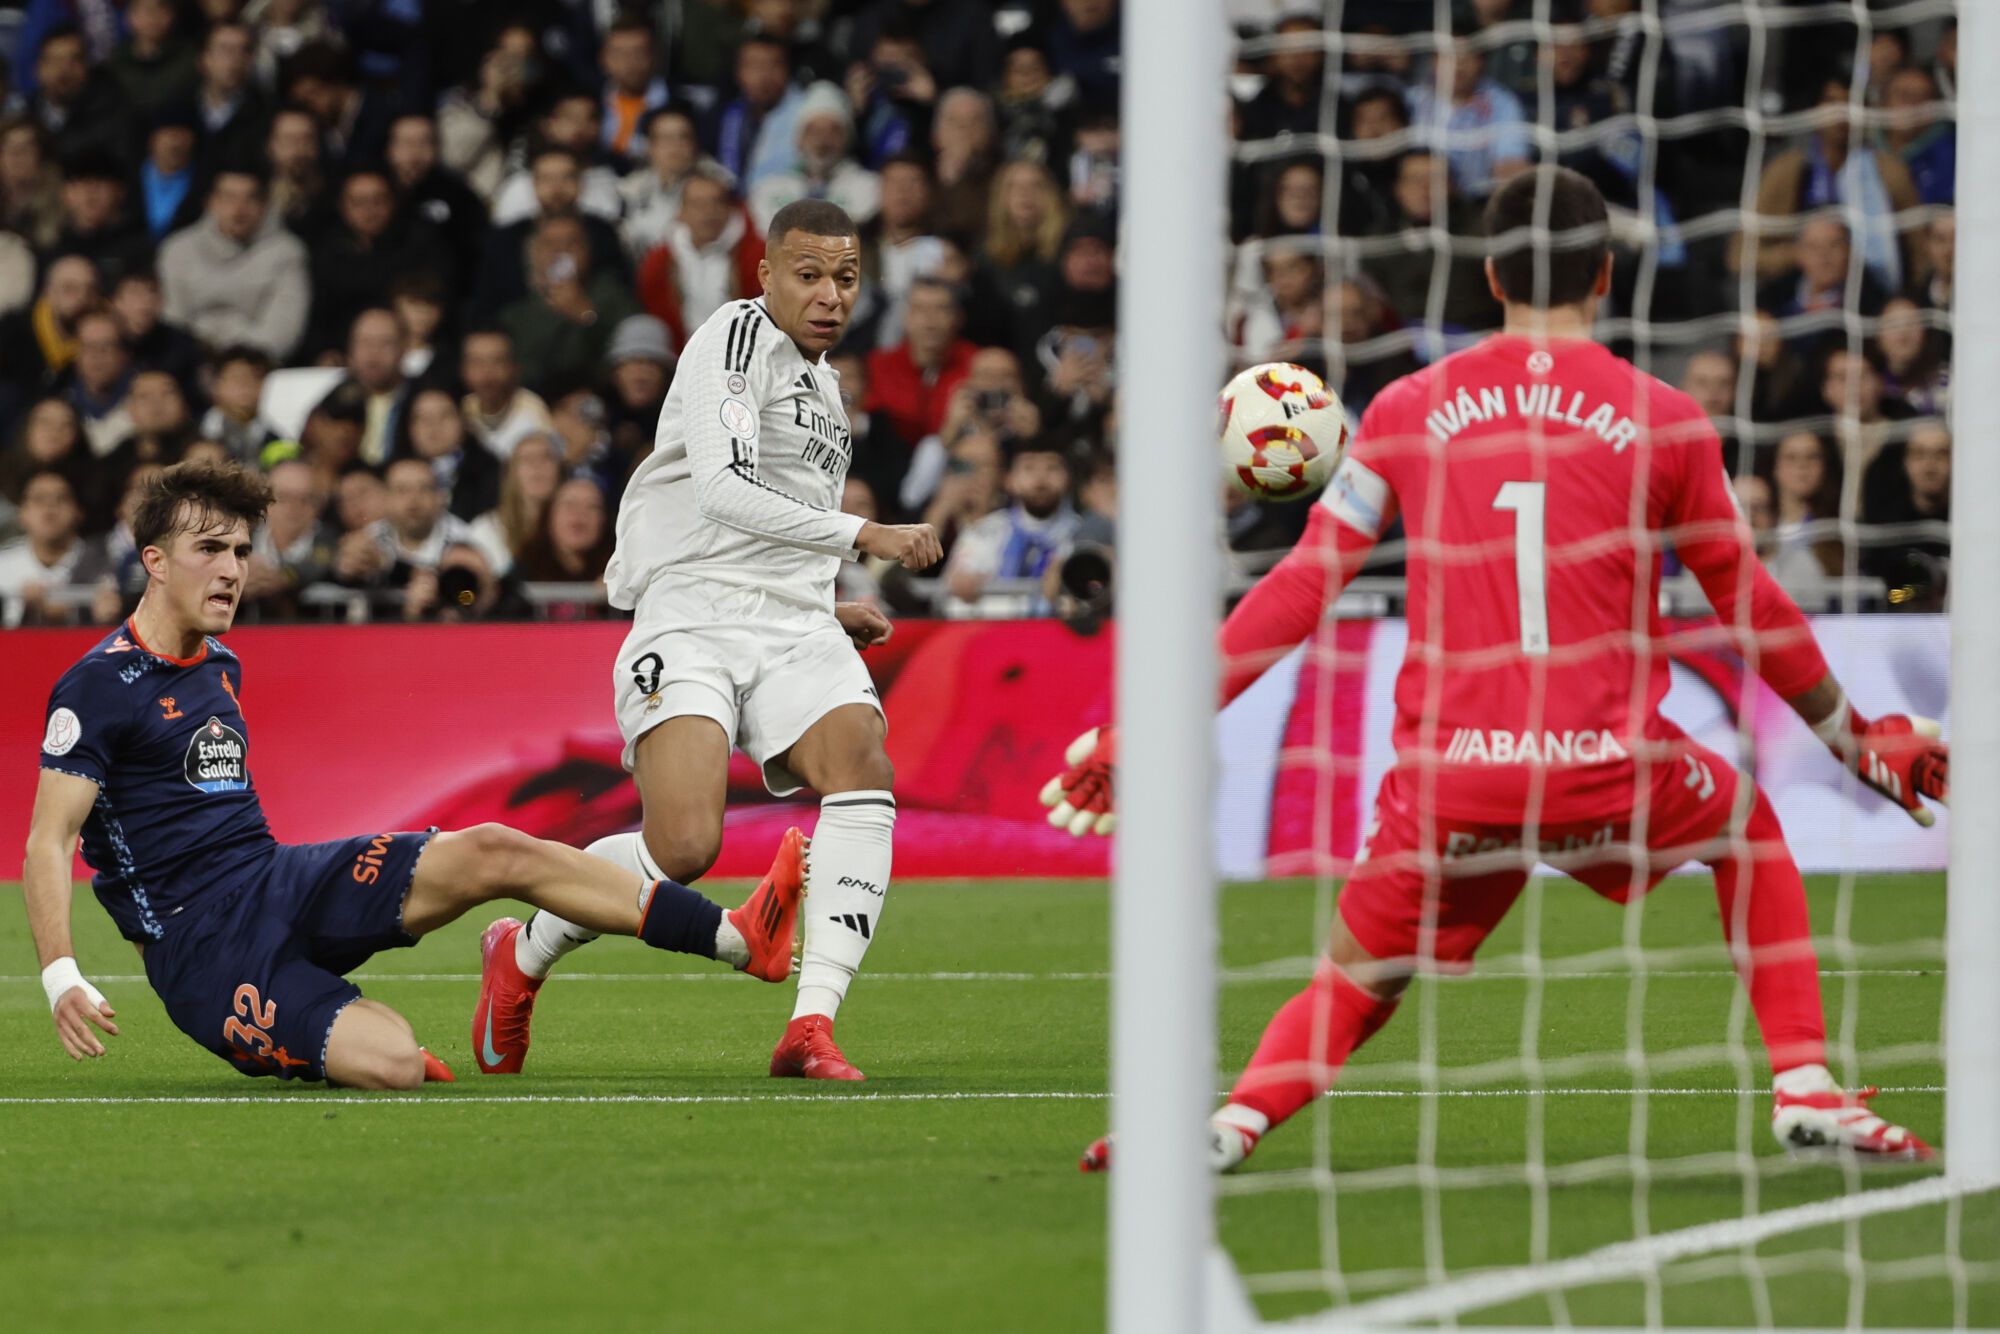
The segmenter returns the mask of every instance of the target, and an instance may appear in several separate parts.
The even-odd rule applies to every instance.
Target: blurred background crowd
[[[228,456],[267,470],[277,501],[256,541],[245,618],[599,616],[612,519],[692,330],[723,303],[755,292],[764,225],[793,198],[831,198],[860,222],[866,291],[835,358],[857,443],[845,506],[876,518],[937,524],[949,551],[937,577],[913,582],[851,566],[841,591],[908,613],[1089,616],[1104,612],[1115,552],[1118,393],[1144,377],[1116,364],[1120,0],[0,0],[0,625],[113,621],[144,586],[124,516],[137,483],[176,459]],[[1498,322],[1479,272],[1478,210],[1495,184],[1539,159],[1561,161],[1595,178],[1617,209],[1617,274],[1605,339],[1700,399],[1725,436],[1740,498],[1778,575],[1799,590],[1843,588],[1848,605],[1941,606],[1949,548],[1948,328],[1952,294],[1955,43],[1947,5],[1900,5],[1895,26],[1780,25],[1755,54],[1740,22],[1701,23],[1697,0],[1617,0],[1552,0],[1543,26],[1534,0],[1461,0],[1442,38],[1433,5],[1348,0],[1332,33],[1317,8],[1228,0],[1237,27],[1227,339],[1238,364],[1284,358],[1323,370],[1357,416],[1380,386]],[[1308,510],[1229,499],[1222,537],[1247,581],[1299,533]],[[1394,579],[1393,541],[1371,574]]]

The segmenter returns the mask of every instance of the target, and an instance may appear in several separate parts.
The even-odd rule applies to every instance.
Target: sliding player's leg
[[[853,649],[845,649],[859,684],[849,683],[848,694],[866,694],[867,703],[844,702],[819,716],[790,747],[765,766],[773,790],[799,779],[823,796],[812,840],[808,888],[811,906],[804,929],[804,948],[794,1015],[772,1056],[772,1075],[841,1079],[862,1079],[832,1039],[835,1017],[879,927],[890,879],[896,807],[893,792],[893,769],[885,750],[886,724]]]
[[[323,1063],[324,1075],[329,1083],[356,1089],[412,1089],[426,1081],[426,1053],[419,1045],[411,1027],[400,1014],[380,1002],[358,997],[339,1010],[327,1033]]]

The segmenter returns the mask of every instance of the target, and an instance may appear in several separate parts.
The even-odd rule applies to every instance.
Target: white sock
[[[1808,1064],[1795,1067],[1774,1075],[1773,1083],[1774,1091],[1797,1096],[1839,1091],[1839,1086],[1825,1066],[1820,1064]]]
[[[598,933],[576,925],[548,911],[537,911],[516,938],[517,963],[524,974],[532,978],[546,977],[556,962],[580,946],[598,938]],[[665,878],[646,850],[641,832],[635,831],[600,838],[585,849],[587,853],[632,871],[648,883]]]
[[[896,807],[892,793],[883,789],[843,792],[824,798],[811,846],[807,896],[803,905],[804,947],[794,1019],[808,1015],[834,1016],[878,928],[890,876]]]

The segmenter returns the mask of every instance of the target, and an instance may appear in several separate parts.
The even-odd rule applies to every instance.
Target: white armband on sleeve
[[[81,987],[93,1006],[104,1004],[104,996],[84,978],[73,956],[65,956],[56,960],[41,971],[41,979],[47,1001],[52,1012],[60,998],[72,988]]]
[[[1384,517],[1387,510],[1390,489],[1386,480],[1350,456],[1343,460],[1333,479],[1322,493],[1319,502],[1343,523],[1370,539],[1379,538],[1385,526]]]

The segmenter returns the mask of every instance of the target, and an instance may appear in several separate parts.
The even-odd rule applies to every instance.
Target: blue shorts
[[[329,1032],[339,1012],[362,993],[344,975],[380,950],[413,945],[417,939],[403,929],[403,908],[419,856],[432,831],[364,836],[313,845],[278,846],[271,859],[208,910],[178,923],[168,938],[147,944],[143,958],[147,976],[173,1022],[197,1043],[231,1062],[243,1075],[322,1080]]]

